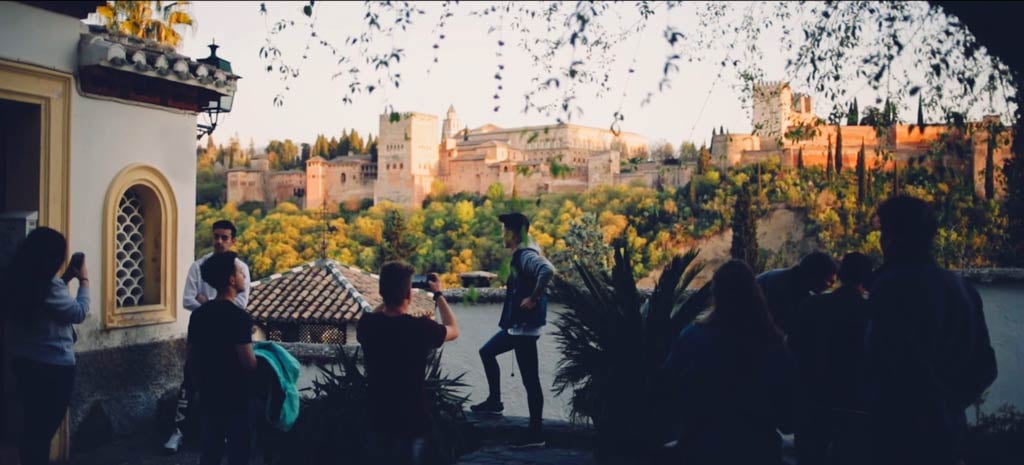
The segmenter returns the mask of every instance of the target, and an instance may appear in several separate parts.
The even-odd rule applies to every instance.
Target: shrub
[[[588,420],[594,424],[598,436],[597,457],[602,460],[618,458],[639,458],[656,447],[667,426],[667,419],[659,415],[659,375],[672,343],[686,324],[705,308],[710,287],[706,286],[695,294],[687,292],[688,285],[704,266],[695,263],[697,250],[673,257],[663,272],[650,298],[643,298],[637,290],[626,245],[621,241],[617,241],[611,275],[594,271],[590,264],[572,260],[584,285],[575,285],[561,277],[556,277],[554,292],[569,307],[556,322],[556,340],[562,355],[557,365],[555,388],[557,393],[571,391],[570,409],[573,421]]]
[[[368,412],[368,388],[360,348],[351,355],[342,349],[336,362],[337,368],[320,366],[321,374],[313,383],[313,396],[302,400],[301,413],[293,429],[285,436],[280,464],[323,463],[327,457],[332,462],[370,465],[366,459]],[[440,366],[442,351],[433,353],[425,374],[427,392],[432,414],[431,448],[436,452],[436,463],[453,464],[458,456],[472,449],[468,425],[462,408],[469,398],[458,393],[460,389],[466,387],[461,374],[453,378],[442,373]]]

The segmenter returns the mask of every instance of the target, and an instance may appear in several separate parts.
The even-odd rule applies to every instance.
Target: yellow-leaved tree
[[[182,42],[182,36],[174,27],[196,27],[195,20],[188,11],[189,2],[185,1],[168,2],[154,1],[133,1],[117,0],[108,1],[106,5],[97,7],[96,13],[105,19],[107,28],[111,31],[116,31],[140,38],[154,40],[160,44],[176,47]]]

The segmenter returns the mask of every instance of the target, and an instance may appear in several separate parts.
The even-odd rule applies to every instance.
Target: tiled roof
[[[239,76],[229,71],[224,71],[176,52],[171,48],[131,36],[110,34],[102,26],[90,26],[90,31],[81,34],[79,42],[79,67],[95,66],[108,68],[204,89],[220,95],[227,95],[236,89]]]
[[[350,267],[342,265],[332,260],[319,260],[280,274],[276,274],[252,284],[250,299],[247,309],[257,322],[268,323],[342,324],[357,321],[363,312],[370,311],[383,302],[378,290],[379,278],[375,275]],[[428,293],[414,290],[413,303],[410,313],[415,316],[432,316],[434,309],[433,301]]]

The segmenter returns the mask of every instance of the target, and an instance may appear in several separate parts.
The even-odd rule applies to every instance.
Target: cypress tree
[[[828,146],[826,152],[826,167],[825,165],[826,180],[831,181],[833,172],[833,150],[831,137],[829,137],[828,142]]]
[[[740,186],[734,206],[732,222],[732,230],[733,234],[730,252],[732,258],[745,261],[756,272],[760,272],[759,259],[759,248],[757,240],[757,227],[751,206],[751,196],[746,186]]]
[[[858,153],[857,158],[856,172],[858,184],[857,196],[858,204],[863,205],[865,202],[867,188],[866,179],[866,162],[865,145],[862,138],[862,145]]]
[[[925,124],[924,121],[922,99],[919,95],[919,101],[917,113],[917,125],[919,128],[919,132],[923,133]]]
[[[985,198],[988,200],[992,200],[995,196],[994,173],[995,169],[994,164],[994,151],[997,141],[997,131],[994,125],[990,125],[989,130],[989,135],[986,154],[985,171],[984,170],[985,181]]]
[[[837,124],[836,146],[834,159],[835,167],[835,171],[838,178],[841,174],[843,166],[843,156],[842,158],[843,149],[841,127]]]
[[[850,105],[847,117],[847,122],[848,126],[855,126],[859,124],[859,106],[856,97]]]
[[[801,147],[798,151],[796,163],[796,166],[798,170],[803,170],[804,166],[803,147]]]
[[[698,170],[698,174],[705,174],[709,171],[711,162],[711,156],[710,152],[705,145],[702,145],[699,154],[699,159],[697,168]]]

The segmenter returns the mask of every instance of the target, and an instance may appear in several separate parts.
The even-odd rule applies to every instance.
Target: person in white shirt
[[[233,250],[236,242],[236,228],[233,223],[227,220],[219,220],[212,225],[212,243],[214,251],[199,258],[190,266],[186,279],[183,298],[183,307],[190,311],[197,309],[203,304],[216,298],[217,290],[203,280],[201,276],[200,267],[211,256]],[[183,431],[186,420],[186,415],[193,392],[193,383],[186,362],[183,380],[179,390],[175,414],[175,427],[170,437],[164,445],[164,449],[172,453],[177,452],[184,439]],[[245,309],[248,302],[250,290],[250,274],[248,266],[239,259],[235,259],[245,279],[244,291],[238,293],[233,301],[239,308]]]

